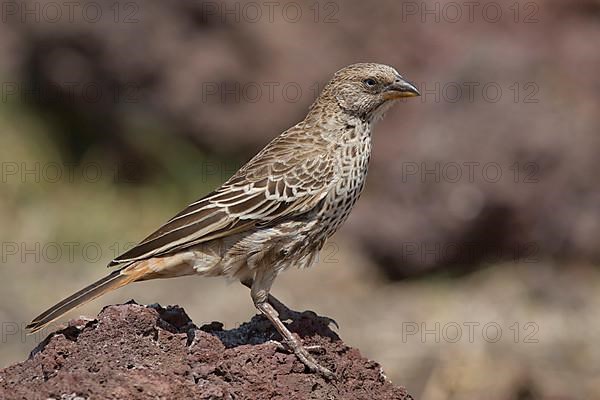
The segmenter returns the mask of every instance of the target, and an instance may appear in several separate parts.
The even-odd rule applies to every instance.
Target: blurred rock
[[[4,399],[103,399],[116,398],[139,399],[155,398],[218,399],[304,399],[312,398],[393,399],[413,399],[403,388],[391,385],[378,364],[362,357],[358,351],[347,346],[328,327],[324,320],[310,313],[303,313],[302,318],[290,324],[290,329],[301,337],[307,345],[321,345],[320,361],[335,371],[338,380],[328,381],[317,375],[305,372],[305,368],[294,355],[278,351],[276,344],[268,341],[279,337],[267,319],[259,316],[235,329],[223,330],[222,324],[216,322],[197,328],[181,308],[173,305],[165,309],[157,305],[147,307],[131,303],[106,307],[95,320],[72,320],[68,327],[52,334],[35,349],[28,360],[0,371],[0,397]]]

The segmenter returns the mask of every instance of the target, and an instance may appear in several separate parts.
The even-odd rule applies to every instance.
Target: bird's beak
[[[389,99],[408,97],[420,96],[420,93],[414,84],[402,78],[398,77],[395,82],[387,86],[385,92],[385,96]]]

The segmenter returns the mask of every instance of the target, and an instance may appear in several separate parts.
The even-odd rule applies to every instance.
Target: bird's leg
[[[328,369],[320,365],[295,336],[291,333],[280,319],[276,310],[268,301],[270,288],[275,277],[274,271],[257,271],[251,287],[251,296],[256,308],[267,317],[282,337],[285,343],[295,354],[301,362],[313,372],[318,372],[328,378],[333,377],[333,373]]]
[[[301,312],[293,310],[288,307],[274,296],[269,293],[268,298],[268,302],[277,312],[279,316],[280,320],[284,321],[288,320],[295,321],[300,320],[302,314],[307,313],[311,313],[311,317],[320,319],[325,321],[327,325],[332,324],[339,329],[339,326],[335,320],[331,318],[317,315],[317,314],[311,311],[307,311]],[[253,281],[254,280],[250,279],[240,281],[242,284],[250,289],[252,288]]]
[[[267,302],[272,305],[277,312],[281,320],[292,320],[297,319],[300,313],[289,308],[270,293],[269,292]],[[242,284],[252,290],[253,279],[241,280]]]

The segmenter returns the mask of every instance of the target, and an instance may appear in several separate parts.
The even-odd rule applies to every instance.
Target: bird
[[[110,274],[61,301],[33,319],[27,328],[33,334],[67,312],[104,294],[133,282],[190,275],[236,279],[249,288],[254,306],[272,323],[283,339],[283,345],[299,359],[309,371],[332,377],[334,372],[320,364],[282,322],[288,309],[270,293],[274,281],[281,272],[291,267],[306,268],[312,264],[328,238],[332,236],[347,218],[363,190],[371,155],[373,126],[395,102],[401,99],[420,95],[417,87],[388,65],[376,63],[356,63],[345,67],[336,72],[310,107],[305,118],[276,137],[221,186],[188,206],[135,246],[111,261],[108,266],[117,268]]]

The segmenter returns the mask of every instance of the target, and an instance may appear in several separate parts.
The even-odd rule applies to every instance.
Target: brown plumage
[[[136,246],[111,262],[109,266],[122,264],[120,269],[62,301],[34,319],[28,327],[31,331],[39,330],[68,311],[105,293],[135,281],[195,274],[206,276],[224,276],[238,279],[250,288],[255,306],[271,320],[287,344],[310,369],[328,375],[332,373],[317,363],[279,319],[283,305],[268,293],[278,273],[291,266],[309,267],[327,238],[333,234],[346,219],[364,187],[371,150],[371,128],[396,99],[419,95],[416,88],[391,67],[379,64],[367,63],[348,66],[337,72],[312,105],[305,119],[278,136],[219,188],[186,208]]]

